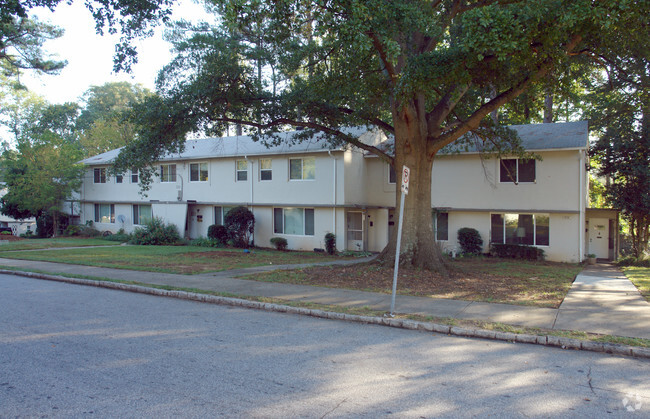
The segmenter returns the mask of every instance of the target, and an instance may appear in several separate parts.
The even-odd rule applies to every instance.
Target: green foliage
[[[326,233],[325,238],[325,248],[327,253],[331,255],[335,254],[336,252],[336,237],[334,233]]]
[[[13,234],[9,231],[0,231],[0,235],[11,235]]]
[[[490,254],[500,258],[508,258],[528,260],[544,260],[545,257],[544,250],[533,246],[510,244],[497,244],[493,243],[490,247]]]
[[[271,244],[273,244],[277,250],[283,251],[286,250],[288,244],[286,239],[281,237],[274,237],[270,239]]]
[[[633,256],[628,256],[620,259],[616,262],[617,266],[625,267],[629,266],[644,267],[650,267],[650,259],[646,258],[637,258]]]
[[[192,240],[188,243],[192,246],[205,247],[212,247],[216,248],[223,247],[225,246],[225,242],[222,242],[217,239],[207,238],[201,238],[203,237]]]
[[[227,213],[224,220],[225,227],[228,233],[228,244],[240,248],[247,248],[252,244],[251,239],[254,229],[255,221],[253,213],[248,208],[241,206],[234,208]]]
[[[482,250],[483,240],[477,230],[472,228],[462,228],[458,230],[457,237],[463,254],[480,254]]]
[[[112,241],[121,242],[125,243],[130,241],[131,239],[131,235],[127,233],[126,232],[123,228],[120,228],[116,234],[103,235],[105,240]]]
[[[208,233],[207,234],[209,239],[215,240],[219,242],[223,245],[227,244],[228,238],[228,231],[225,226],[221,225],[210,225],[208,229]]]
[[[144,227],[139,227],[135,229],[131,236],[130,243],[140,245],[173,245],[180,241],[180,237],[177,228],[174,224],[166,224],[162,218],[158,217],[153,217],[150,221],[145,224]]]

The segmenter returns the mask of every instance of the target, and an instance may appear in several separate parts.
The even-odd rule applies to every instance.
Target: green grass
[[[258,266],[326,262],[341,258],[320,253],[304,252],[283,252],[272,250],[254,249],[249,253],[245,253],[240,249],[220,249],[189,246],[113,246],[99,248],[63,249],[5,252],[0,251],[0,257],[18,259],[43,261],[122,269],[184,274],[192,274],[212,272]]]
[[[624,272],[628,278],[632,281],[639,290],[644,298],[650,302],[650,268],[646,267],[635,267],[632,266],[624,268]]]
[[[0,244],[0,252],[19,250],[27,250],[70,247],[104,246],[112,246],[121,244],[118,242],[105,240],[103,239],[81,238],[49,238],[45,239],[31,239]],[[2,240],[1,235],[0,240]]]

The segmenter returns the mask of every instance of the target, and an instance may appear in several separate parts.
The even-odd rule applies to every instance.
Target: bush
[[[117,233],[108,235],[104,235],[104,239],[109,241],[126,242],[130,241],[131,237],[122,227],[121,229],[119,229]]]
[[[475,229],[471,228],[462,228],[458,230],[457,237],[463,254],[480,254],[482,249],[483,241],[481,237],[479,232]]]
[[[206,238],[201,238],[203,237],[192,240],[188,243],[192,246],[203,247],[221,247],[225,246],[225,243],[223,243],[216,239]]]
[[[146,223],[144,227],[139,227],[135,229],[129,241],[130,243],[140,245],[167,245],[176,244],[180,239],[178,231],[174,224],[165,225],[163,218],[155,217]]]
[[[232,209],[226,214],[224,222],[228,235],[228,243],[232,242],[232,246],[240,248],[248,248],[251,244],[251,239],[254,229],[255,220],[252,212],[246,207],[241,206]]]
[[[626,256],[626,257],[619,259],[616,263],[617,266],[625,267],[625,266],[648,267],[650,267],[650,259],[636,259],[635,257],[631,256]]]
[[[227,244],[228,238],[228,232],[225,226],[221,225],[213,225],[215,224],[209,226],[208,231],[208,238],[219,242],[223,245]]]
[[[529,260],[544,260],[545,256],[543,250],[533,246],[510,244],[492,244],[490,250],[491,255],[502,258],[509,258]]]
[[[331,233],[327,233],[325,236],[325,244],[326,252],[331,255],[334,255],[336,251],[336,238],[335,234]]]
[[[2,231],[1,230],[0,235],[12,235],[12,232],[8,231]]]
[[[274,237],[270,239],[271,244],[273,244],[277,250],[283,251],[286,250],[288,244],[286,239],[281,237]]]

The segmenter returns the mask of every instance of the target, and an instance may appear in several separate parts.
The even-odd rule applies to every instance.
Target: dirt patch
[[[398,284],[398,294],[467,300],[509,303],[550,307],[559,307],[573,280],[581,268],[577,265],[562,264],[546,262],[525,262],[486,258],[469,259],[452,262],[452,271],[448,277],[430,271],[401,267],[399,271]],[[390,293],[392,289],[393,275],[393,268],[373,263],[351,266],[314,267],[288,272],[277,272],[252,276],[252,279],[306,284],[338,288],[345,288]]]
[[[0,241],[4,240],[12,242],[22,241],[25,240],[24,238],[12,235],[0,235]]]

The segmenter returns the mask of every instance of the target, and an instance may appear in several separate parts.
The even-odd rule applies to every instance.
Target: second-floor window
[[[204,182],[208,181],[208,163],[190,163],[190,182]]]
[[[94,176],[94,183],[106,183],[107,181],[107,172],[106,168],[94,168],[93,172]]]
[[[311,180],[315,179],[315,157],[308,157],[306,158],[294,159],[290,159],[290,180]]]
[[[536,174],[535,159],[501,159],[500,164],[500,182],[505,183],[532,183],[536,181]]]
[[[160,174],[161,182],[176,182],[176,165],[174,164],[165,164],[160,166]]]
[[[123,174],[117,174],[116,173],[115,178],[116,183],[120,184],[123,183]]]
[[[389,174],[388,183],[391,184],[396,184],[396,173],[393,167],[389,165]]]
[[[137,184],[139,180],[139,174],[138,169],[134,168],[131,171],[131,183]]]
[[[260,159],[259,166],[260,164],[260,180],[263,181],[268,181],[272,180],[272,160],[270,159]]]
[[[245,160],[237,160],[236,163],[236,180],[239,181],[246,181],[247,179],[248,167],[247,161]]]

